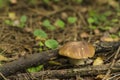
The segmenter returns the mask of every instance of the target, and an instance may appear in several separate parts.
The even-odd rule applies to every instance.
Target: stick
[[[111,64],[106,74],[102,80],[107,80],[108,77],[111,72],[111,68],[113,67],[115,62],[116,62],[117,57],[120,51],[120,45],[116,53],[115,54],[115,55],[112,62],[111,63]]]
[[[52,57],[56,57],[57,55],[57,50],[53,50],[51,51],[43,52],[41,53],[31,54],[24,57],[18,59],[18,60],[11,62],[8,63],[2,66],[0,66],[0,73],[2,73],[2,75],[6,76],[4,77],[11,75],[11,74],[15,74],[16,72],[21,70],[26,69],[29,67],[37,65],[42,64],[46,62],[52,58]],[[2,79],[2,76],[0,76],[0,80]]]
[[[58,78],[63,79],[64,78],[75,77],[77,75],[83,76],[92,75],[105,74],[108,69],[110,65],[110,63],[108,64],[96,66],[88,66],[84,67],[86,66],[83,67],[71,69],[67,69],[57,70],[49,70],[43,71],[32,73],[30,73],[29,76],[34,76],[34,78],[39,78],[40,80],[43,76],[49,78]],[[111,68],[111,72],[120,72],[120,63],[116,62],[118,63],[114,63],[116,64]],[[21,73],[23,74],[18,74],[18,76],[12,76],[11,77],[13,80],[13,77],[16,78],[16,79],[21,77],[22,79],[24,74],[24,76],[28,76],[28,75],[27,73]]]
[[[51,50],[53,51],[48,51],[40,53],[38,53],[34,54],[36,53],[28,55],[24,57],[22,57],[15,61],[4,64],[6,65],[0,66],[0,72],[6,77],[12,74],[14,74],[19,71],[21,70],[28,69],[26,68],[31,67],[37,65],[42,64],[48,61],[52,58],[54,57],[58,57],[58,50]],[[116,49],[119,45],[120,47],[120,41],[118,42],[107,43],[103,42],[102,44],[102,42],[96,45],[96,53],[98,52],[105,51],[103,52],[107,51],[110,51]],[[3,76],[0,76],[0,80],[2,77]]]

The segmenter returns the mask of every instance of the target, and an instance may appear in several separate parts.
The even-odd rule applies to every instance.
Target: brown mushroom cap
[[[74,59],[84,59],[89,57],[93,57],[95,53],[95,49],[93,45],[89,43],[83,41],[80,41],[76,42],[69,42],[64,45],[62,45],[64,46],[60,48],[59,53],[60,55],[68,57]]]

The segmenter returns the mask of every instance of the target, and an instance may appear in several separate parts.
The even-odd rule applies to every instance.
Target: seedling
[[[49,30],[55,30],[55,27],[52,25],[48,19],[47,19],[43,21],[42,25]]]
[[[21,27],[19,28],[24,28],[26,24],[27,20],[27,16],[24,15],[20,17],[20,20],[12,20],[8,20],[10,19],[5,20],[5,22],[7,25]],[[17,25],[16,22],[16,21],[17,21]]]
[[[54,49],[58,47],[58,42],[57,41],[53,39],[48,39],[50,40],[46,40],[45,43],[46,46],[51,49]]]
[[[68,23],[73,24],[77,21],[77,18],[75,17],[68,17]]]
[[[47,32],[45,32],[42,30],[36,29],[33,34],[37,37],[39,37],[41,39],[46,39],[48,37],[46,33]]]
[[[64,29],[65,25],[64,21],[63,21],[59,19],[55,22],[55,24],[56,26],[61,28]]]
[[[21,15],[20,21],[20,25],[19,25],[22,29],[24,27],[27,20],[27,16],[23,15],[22,17]]]
[[[42,65],[38,65],[40,66],[28,68],[27,71],[32,73],[33,72],[37,72],[42,70],[44,66]]]

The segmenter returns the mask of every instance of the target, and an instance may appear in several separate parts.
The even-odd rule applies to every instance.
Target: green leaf
[[[54,0],[54,2],[59,2],[61,0]]]
[[[6,24],[11,26],[12,24],[13,26],[13,22],[10,20],[5,20],[5,22]]]
[[[89,24],[91,24],[95,22],[95,20],[91,17],[90,16],[87,20]]]
[[[101,20],[103,22],[107,20],[107,16],[106,16],[102,14],[99,16],[98,15],[98,19],[101,23]]]
[[[28,3],[32,5],[36,5],[37,4],[37,0],[29,0]]]
[[[91,25],[93,26],[89,26],[90,29],[94,30],[98,27]]]
[[[94,10],[90,10],[89,12],[89,16],[92,17],[93,17],[97,16],[97,12]]]
[[[42,70],[44,66],[42,65],[38,65],[40,66],[28,68],[27,71],[30,72],[37,72]]]
[[[58,47],[58,42],[57,41],[53,39],[50,39],[45,41],[45,45],[49,48],[54,49]]]
[[[65,26],[65,24],[62,20],[58,19],[55,23],[55,25],[61,28],[64,28]]]
[[[111,26],[103,26],[105,27],[102,26],[98,28],[102,29],[100,30],[110,30],[111,28]]]
[[[119,19],[115,18],[117,19],[115,19],[110,20],[114,23],[119,22]]]
[[[71,24],[75,23],[77,20],[77,18],[75,17],[68,17],[68,22]]]
[[[8,5],[9,1],[7,0],[0,0],[0,9],[5,8],[3,7],[8,7]]]
[[[38,46],[43,46],[45,45],[41,42],[37,43],[40,45]]]
[[[109,35],[112,37],[110,38],[116,39],[114,38],[118,38],[118,36],[114,34]]]
[[[107,11],[103,13],[103,15],[108,16],[109,16],[114,13],[111,11]]]
[[[42,30],[36,29],[38,30],[35,30],[33,34],[38,37],[43,38],[47,38],[48,37],[46,33],[47,32],[45,32]]]
[[[43,21],[42,25],[48,29],[49,30],[55,30],[55,27],[52,25],[51,24],[49,20],[47,19]]]
[[[120,38],[120,32],[119,30],[118,35]]]
[[[50,2],[50,0],[43,0],[44,3],[49,4]]]
[[[25,23],[27,21],[27,17],[28,16],[25,15],[21,16],[20,21],[21,23]]]
[[[24,28],[25,24],[26,23],[20,23],[19,27],[22,28]]]
[[[48,27],[46,26],[51,26],[50,22],[47,18],[46,20],[44,20],[42,24],[44,25],[42,26]]]
[[[49,31],[50,30],[52,31],[56,29],[55,26],[52,25],[47,27]]]
[[[82,3],[84,1],[82,0],[74,0],[78,3]]]

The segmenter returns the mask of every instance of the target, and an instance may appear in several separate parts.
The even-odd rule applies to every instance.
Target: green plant
[[[82,3],[84,1],[82,0],[76,0],[77,3]]]
[[[110,30],[111,28],[111,26],[103,26],[105,27],[102,26],[100,27],[99,28],[99,29],[104,30]]]
[[[112,37],[110,38],[116,39],[114,38],[118,38],[118,36],[114,34],[109,35]]]
[[[119,30],[118,35],[120,38],[120,32]]]
[[[103,23],[106,24],[106,25],[104,25],[104,28],[103,25],[102,26],[102,27],[98,27],[103,30],[107,30],[111,28],[106,26],[107,24],[108,26],[110,23],[111,22],[107,20],[107,17],[111,15],[111,11],[107,11],[103,13],[99,14],[101,13],[97,13],[97,11],[92,10],[90,11],[89,12],[89,17],[87,19],[88,25],[89,23],[89,28],[92,29],[96,29],[98,25],[99,25]]]
[[[87,22],[91,24],[92,21],[92,24],[98,24],[102,22],[105,22],[107,20],[107,16],[111,15],[111,12],[107,11],[104,13],[102,13],[100,14],[93,10],[89,11],[89,18],[86,20],[90,22]]]
[[[8,5],[9,1],[7,0],[0,0],[0,9],[1,9],[7,6],[8,8]]]
[[[5,22],[5,24],[12,26],[16,26],[22,28],[24,28],[26,24],[27,20],[27,16],[23,15],[20,17],[20,21],[19,19],[17,25],[16,22],[18,20],[7,19],[3,22]]]
[[[49,30],[55,30],[55,27],[52,25],[48,19],[47,19],[43,21],[42,25]]]
[[[32,5],[35,5],[39,2],[36,0],[29,0],[28,3]]]
[[[98,27],[97,26],[91,25],[88,27],[92,30],[94,30]]]
[[[48,4],[52,2],[59,2],[61,0],[43,0],[44,3]]]
[[[27,71],[30,72],[37,72],[42,70],[44,66],[42,65],[38,65],[40,66],[28,68]]]
[[[53,49],[57,48],[58,46],[58,42],[56,40],[52,39],[49,39],[45,41],[45,44],[48,48]]]
[[[50,2],[50,0],[43,0],[44,3],[49,4]]]
[[[68,23],[73,24],[77,21],[77,17],[68,17]]]
[[[54,2],[59,2],[61,0],[54,0]]]
[[[46,39],[48,37],[46,33],[47,32],[45,32],[42,30],[36,29],[33,34],[38,37],[42,39]]]
[[[90,16],[87,20],[89,24],[91,24],[95,22],[95,19],[91,17]]]
[[[65,25],[64,21],[63,21],[59,19],[55,22],[55,25],[61,28],[64,28],[65,26]]]
[[[27,16],[26,15],[22,15],[20,18],[20,25],[19,25],[22,29],[24,27],[27,20]]]
[[[12,26],[13,25],[13,21],[7,19],[8,20],[3,21],[5,22],[5,24]]]

